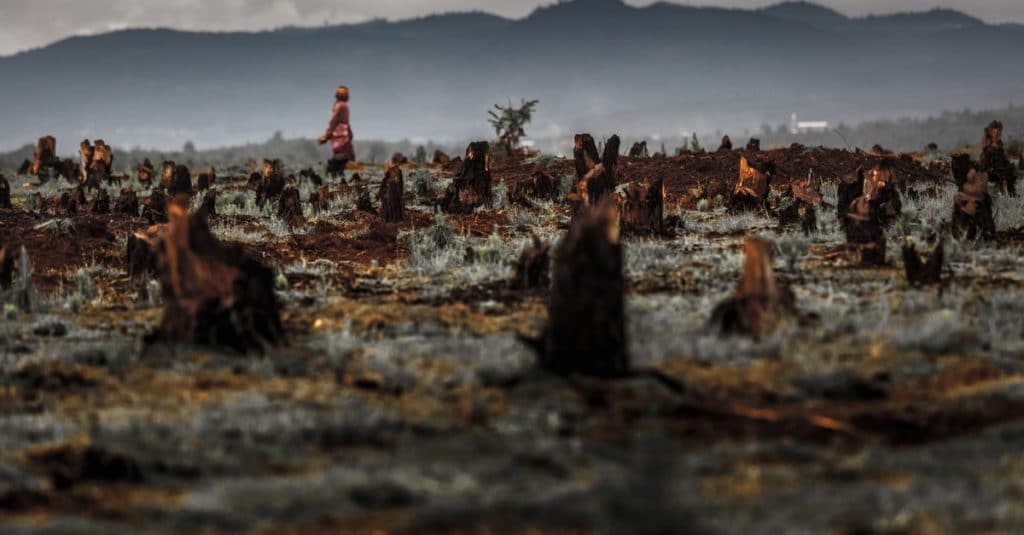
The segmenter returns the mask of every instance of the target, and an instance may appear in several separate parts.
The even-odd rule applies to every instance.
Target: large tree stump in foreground
[[[902,251],[905,271],[908,282],[913,286],[933,285],[942,283],[942,272],[944,256],[944,244],[941,240],[927,260],[923,260],[912,244],[905,244]]]
[[[222,244],[212,235],[203,214],[189,215],[177,205],[169,207],[170,222],[165,235],[155,246],[156,264],[164,301],[164,313],[159,328],[148,338],[148,342],[181,342],[230,348],[240,352],[260,351],[284,341],[284,331],[280,318],[279,307],[273,290],[274,274],[239,245]]]
[[[567,376],[575,374],[600,377],[621,377],[630,372],[625,330],[623,256],[618,229],[618,214],[613,202],[608,201],[584,211],[573,223],[567,235],[558,247],[548,308],[548,321],[542,342],[541,362],[544,367],[558,374]]]
[[[634,234],[659,235],[664,233],[664,191],[663,180],[659,179],[652,182],[636,183],[630,183],[625,193],[621,219],[623,233]]]
[[[979,238],[987,240],[992,238],[996,232],[993,209],[993,201],[988,190],[989,177],[987,172],[981,172],[971,169],[966,175],[954,199],[952,219],[952,231],[954,235],[961,236],[971,240]]]
[[[712,314],[712,324],[717,325],[723,333],[762,336],[771,334],[776,328],[796,315],[795,297],[788,287],[776,279],[772,266],[772,243],[760,238],[747,238],[744,247],[745,256],[744,269],[734,294],[731,298],[718,305]]]
[[[769,162],[758,163],[758,162],[751,163],[745,155],[741,155],[739,162],[739,175],[738,180],[728,202],[729,209],[736,211],[760,209],[764,207],[769,193],[771,179],[774,173],[773,165]]]
[[[470,213],[480,206],[490,206],[493,197],[492,190],[492,179],[490,169],[489,142],[473,142],[468,147],[459,174],[447,188],[441,203],[442,210],[446,213]]]
[[[510,282],[510,287],[518,290],[545,289],[550,285],[550,244],[542,241],[534,235],[532,244],[524,248],[513,268],[513,276]]]
[[[401,222],[404,218],[404,202],[403,198],[404,186],[403,174],[400,167],[393,165],[386,170],[385,177],[380,186],[378,193],[378,197],[380,204],[380,216],[383,221],[391,223],[396,222]]]
[[[568,198],[572,202],[574,215],[586,207],[598,205],[605,197],[613,192],[617,184],[617,168],[620,140],[617,134],[608,139],[605,145],[603,155],[599,156],[597,148],[593,138],[590,134],[577,134],[574,139],[574,156],[577,179],[573,193]]]
[[[0,208],[6,208],[8,209],[12,207],[10,196],[10,185],[6,178],[0,173]]]

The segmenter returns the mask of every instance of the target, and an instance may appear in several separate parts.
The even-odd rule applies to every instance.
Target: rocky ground
[[[534,236],[555,244],[569,227],[569,207],[558,201],[513,204],[509,191],[540,169],[556,179],[564,195],[574,178],[572,161],[542,158],[495,167],[495,206],[466,215],[439,215],[430,203],[452,178],[451,167],[405,165],[406,218],[395,224],[355,208],[362,184],[375,196],[384,171],[363,165],[326,184],[336,195],[323,213],[304,208],[307,224],[293,227],[257,203],[241,169],[221,171],[213,230],[222,241],[242,244],[274,269],[288,344],[251,356],[201,347],[145,345],[142,340],[160,321],[159,283],[129,278],[125,257],[127,235],[149,225],[143,217],[62,213],[44,201],[73,187],[61,179],[44,183],[8,172],[14,208],[0,210],[0,245],[28,253],[19,257],[0,323],[0,526],[5,533],[370,533],[672,532],[721,533],[1009,533],[1024,526],[1024,200],[996,195],[997,238],[987,243],[946,238],[948,283],[941,288],[908,285],[899,252],[906,240],[925,248],[948,226],[955,189],[943,164],[901,159],[898,170],[907,185],[902,215],[889,231],[888,267],[866,268],[834,251],[845,243],[831,208],[818,211],[818,231],[808,236],[761,213],[729,214],[721,206],[738,173],[739,152],[619,161],[622,179],[664,178],[672,237],[625,238],[628,350],[635,366],[657,370],[685,386],[680,392],[652,379],[562,379],[543,372],[525,338],[538,336],[546,320],[545,291],[510,289],[511,265]],[[776,274],[794,290],[799,313],[762,338],[722,336],[708,323],[715,306],[731,294],[743,264],[743,239],[754,234],[774,242]],[[875,158],[869,154],[798,147],[761,153],[774,162],[784,182],[812,175],[824,179],[824,200],[835,204],[836,180]],[[132,180],[107,187],[113,199],[126,186],[145,198],[149,189]],[[294,182],[304,202],[316,187],[301,177]]]

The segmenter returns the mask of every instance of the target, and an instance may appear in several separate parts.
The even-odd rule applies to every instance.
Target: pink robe
[[[330,140],[335,159],[341,159],[354,160],[355,158],[352,142],[352,133],[349,124],[349,106],[347,102],[341,100],[337,100],[334,105],[331,119],[325,134]]]

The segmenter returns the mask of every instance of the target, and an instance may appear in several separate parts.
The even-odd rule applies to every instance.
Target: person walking
[[[344,177],[345,168],[349,162],[355,160],[352,131],[349,122],[350,116],[349,103],[349,89],[343,85],[337,88],[335,95],[335,100],[330,121],[326,131],[318,140],[321,145],[330,141],[333,155],[327,166],[327,175],[332,176],[339,176]]]

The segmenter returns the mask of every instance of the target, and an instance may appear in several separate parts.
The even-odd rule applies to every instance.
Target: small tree
[[[507,108],[496,104],[493,110],[489,111],[489,121],[498,136],[500,144],[505,148],[506,154],[510,155],[514,154],[515,147],[526,134],[523,126],[531,121],[534,110],[539,101],[535,100],[528,101],[522,99],[520,108],[513,108],[510,99]]]

